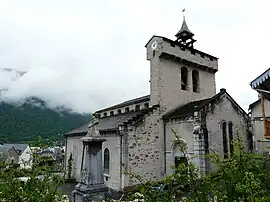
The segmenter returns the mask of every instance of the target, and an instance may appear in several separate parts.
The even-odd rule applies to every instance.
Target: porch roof
[[[270,68],[267,70],[251,82],[250,85],[252,89],[257,89],[268,90],[269,92],[270,88]]]

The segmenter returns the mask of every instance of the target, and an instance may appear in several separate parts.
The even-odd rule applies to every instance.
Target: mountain
[[[82,125],[88,123],[91,119],[91,114],[79,114],[71,111],[71,110],[64,107],[58,107],[54,109],[49,108],[44,101],[35,97],[32,97],[20,103],[10,103],[3,101],[0,102],[0,143],[6,142],[17,143],[32,143],[36,141],[38,136],[40,136],[42,141],[48,142],[49,141],[60,141],[64,139],[62,134]]]

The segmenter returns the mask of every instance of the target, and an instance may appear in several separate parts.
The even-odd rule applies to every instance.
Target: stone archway
[[[182,164],[188,165],[187,152],[188,146],[186,142],[182,139],[179,139],[175,141],[172,146],[172,152],[174,160],[174,166],[177,167]]]

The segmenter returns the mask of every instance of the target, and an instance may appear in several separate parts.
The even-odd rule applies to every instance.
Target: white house
[[[14,147],[19,156],[18,164],[20,165],[20,168],[31,168],[32,164],[32,153],[29,145],[27,144],[3,144],[3,146],[8,147]]]

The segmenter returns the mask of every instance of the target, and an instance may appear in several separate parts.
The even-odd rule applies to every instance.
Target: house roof
[[[198,111],[208,104],[220,99],[222,95],[227,94],[229,98],[235,107],[236,107],[247,117],[249,116],[226,91],[225,89],[221,89],[220,92],[212,97],[204,99],[193,101],[177,107],[171,110],[163,115],[163,119],[179,118],[182,117],[193,116],[195,111]]]
[[[10,147],[10,148],[13,147],[14,147],[14,148],[19,155],[21,155],[28,146],[27,144],[3,144],[3,146]]]
[[[12,148],[13,147],[9,147],[2,145],[0,145],[0,158],[4,158],[2,157],[6,158],[8,156],[9,152]]]
[[[109,107],[96,111],[95,113],[99,113],[103,111],[111,110],[127,106],[139,103],[144,102],[150,101],[150,95],[146,95],[146,96],[139,97],[134,99],[123,102]]]
[[[66,136],[73,136],[73,135],[77,136],[82,135],[82,136],[87,134],[88,130],[88,125],[90,124],[85,124],[68,132],[63,135]]]
[[[250,104],[248,110],[253,109],[259,102],[260,104],[261,99],[258,99],[258,100]]]
[[[270,83],[266,81],[268,81],[270,77],[270,68],[268,69],[259,76],[253,80],[250,84],[250,86],[254,89],[262,85],[263,84],[267,83],[266,82],[269,84]],[[268,85],[267,85],[269,91],[270,86]]]

